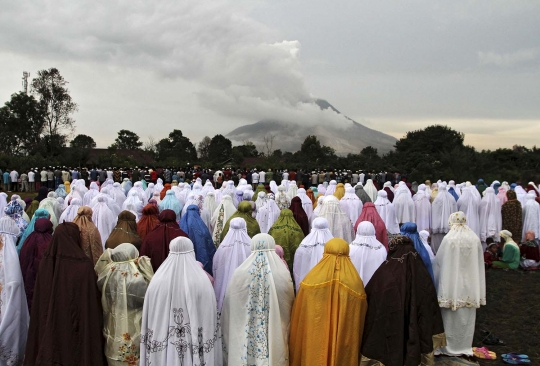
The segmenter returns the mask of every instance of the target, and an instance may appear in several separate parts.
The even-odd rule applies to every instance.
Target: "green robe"
[[[229,230],[230,225],[230,221],[234,218],[238,217],[242,218],[246,221],[247,229],[248,236],[251,238],[257,234],[261,232],[258,222],[252,217],[252,207],[250,202],[246,201],[239,202],[238,210],[229,218],[224,227],[220,237],[220,242],[222,242]]]
[[[504,245],[503,252],[503,256],[502,261],[494,261],[492,265],[501,268],[505,268],[516,269],[519,267],[520,257],[521,259],[519,247],[515,244],[508,243]]]
[[[293,212],[289,209],[282,209],[280,215],[267,234],[271,235],[275,240],[276,244],[282,246],[284,250],[284,258],[292,271],[295,252],[304,238],[304,234],[294,218]]]

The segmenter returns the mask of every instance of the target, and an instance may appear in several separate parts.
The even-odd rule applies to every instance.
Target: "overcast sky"
[[[305,125],[307,135],[311,124],[344,122],[305,103],[313,97],[326,99],[344,114],[367,126],[399,138],[410,130],[422,128],[435,123],[446,124],[466,134],[466,142],[479,149],[538,144],[540,133],[540,1],[474,0],[426,1],[229,0],[166,0],[75,0],[0,0],[0,99],[2,103],[21,88],[22,70],[30,71],[33,77],[39,69],[57,67],[68,82],[71,95],[79,107],[76,133],[90,134],[101,148],[111,144],[120,128],[134,130],[144,141],[150,136],[160,140],[176,127],[196,143],[206,135],[225,134],[239,126],[267,118],[292,119]]]

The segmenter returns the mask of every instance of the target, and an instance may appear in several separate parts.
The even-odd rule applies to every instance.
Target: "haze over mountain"
[[[331,118],[329,123],[314,123],[307,125],[305,123],[291,120],[264,119],[252,124],[241,126],[230,132],[227,137],[235,143],[240,144],[244,141],[251,141],[261,150],[265,150],[265,141],[272,137],[272,150],[293,151],[299,150],[302,143],[307,135],[316,135],[322,144],[332,147],[340,155],[345,155],[349,153],[358,153],[367,146],[371,146],[377,149],[380,154],[390,151],[397,140],[391,136],[367,127],[343,115],[326,100],[317,99],[312,102],[316,104],[327,114],[334,114],[336,118]]]

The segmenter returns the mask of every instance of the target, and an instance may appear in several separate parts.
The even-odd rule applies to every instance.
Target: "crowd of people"
[[[471,356],[477,308],[486,304],[485,270],[489,268],[505,270],[532,270],[540,267],[540,193],[535,184],[468,182],[407,183],[405,174],[340,171],[283,171],[178,169],[48,169],[20,174],[8,168],[3,174],[7,190],[37,189],[37,196],[23,200],[18,194],[0,193],[0,364],[13,365],[301,365],[432,365],[435,355]],[[19,184],[25,174],[29,185]]]

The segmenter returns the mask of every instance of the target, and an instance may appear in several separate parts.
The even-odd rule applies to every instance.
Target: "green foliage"
[[[140,140],[139,136],[134,132],[127,130],[123,129],[118,132],[118,136],[113,144],[108,149],[124,149],[131,150],[140,149],[143,144]]]
[[[78,134],[70,143],[70,147],[74,148],[87,149],[91,149],[96,147],[96,144],[93,138],[87,135],[82,134]]]
[[[0,148],[3,153],[10,155],[25,155],[34,153],[39,150],[39,146],[41,139],[41,135],[45,122],[45,109],[35,98],[22,92],[11,95],[11,100],[7,102],[0,110]]]
[[[232,153],[232,141],[220,134],[213,137],[208,148],[208,152],[210,159],[211,164],[219,164],[225,162],[230,159],[233,158]]]
[[[195,147],[188,138],[184,136],[181,130],[175,130],[170,133],[168,137],[159,141],[156,145],[156,150],[157,160],[163,163],[161,165],[174,166],[179,166],[188,162],[193,162],[197,160],[197,153]]]

